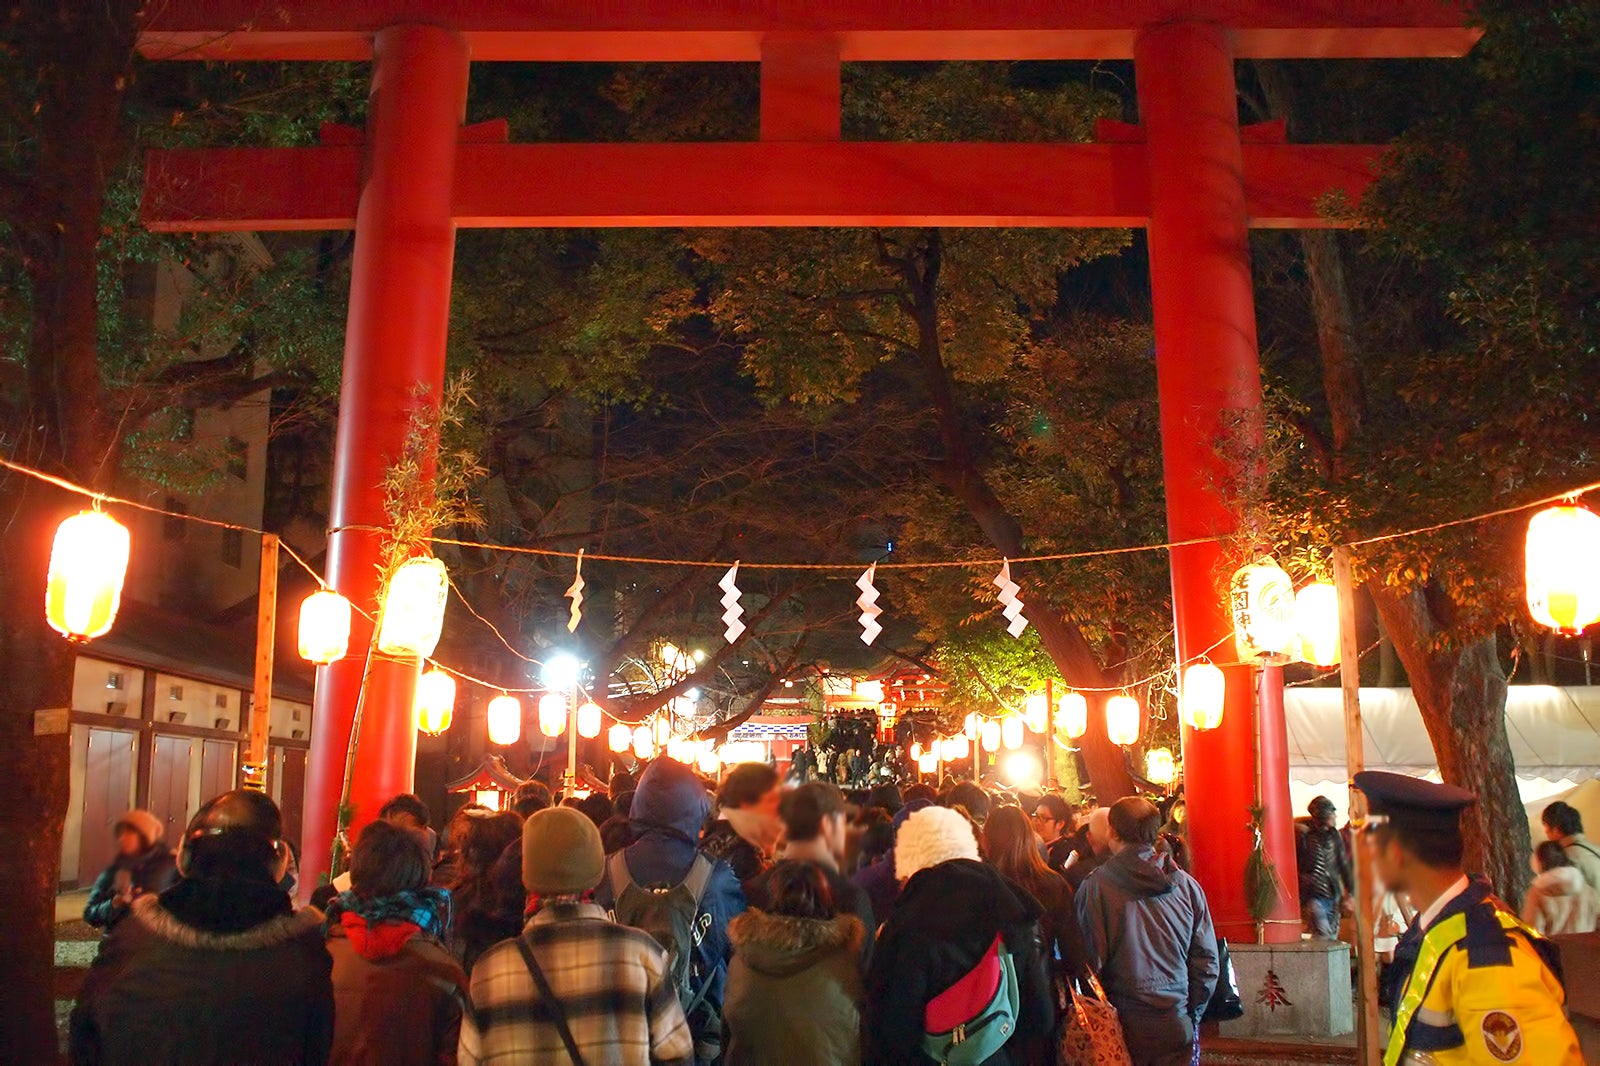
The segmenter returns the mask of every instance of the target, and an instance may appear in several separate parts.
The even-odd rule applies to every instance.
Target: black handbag
[[[573,1066],[585,1066],[585,1062],[578,1048],[566,1020],[564,1008],[554,994],[535,958],[525,937],[520,936],[515,939],[526,965],[551,1013],[551,1020],[557,1029],[570,1057]]]
[[[1202,1017],[1202,1021],[1215,1022],[1234,1020],[1243,1016],[1244,1008],[1238,988],[1238,984],[1225,938],[1218,936],[1217,941],[1219,968],[1218,980]]]

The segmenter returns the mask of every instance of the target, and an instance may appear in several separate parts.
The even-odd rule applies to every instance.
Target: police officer
[[[1520,921],[1481,878],[1469,878],[1462,870],[1463,845],[1459,824],[1459,811],[1477,801],[1476,795],[1460,788],[1381,771],[1357,773],[1353,784],[1365,794],[1369,811],[1362,832],[1366,853],[1385,889],[1406,893],[1419,914],[1396,947],[1394,962],[1385,974],[1385,998],[1393,1023],[1384,1066],[1522,1063],[1528,1066],[1579,1066],[1582,1062],[1577,1038],[1563,1011],[1564,994],[1555,947]]]

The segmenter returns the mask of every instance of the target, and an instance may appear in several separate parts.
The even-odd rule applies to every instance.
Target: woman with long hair
[[[507,848],[521,842],[522,818],[513,812],[474,812],[457,825],[452,822],[452,834],[457,844],[457,862],[450,888],[455,912],[448,942],[451,950],[469,974],[479,954],[500,940],[516,934],[520,913],[509,926],[497,920],[500,900],[492,872]]]
[[[1060,971],[1076,980],[1088,974],[1087,954],[1075,912],[1072,890],[1064,877],[1049,868],[1040,853],[1040,845],[1028,818],[1018,806],[1006,804],[991,813],[983,828],[983,850],[986,860],[1000,873],[1027,891],[1045,909],[1041,924],[1049,955],[1057,960]]]

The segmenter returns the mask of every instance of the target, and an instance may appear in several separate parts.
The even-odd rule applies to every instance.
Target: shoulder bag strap
[[[541,997],[549,1007],[552,1022],[556,1027],[574,1066],[586,1066],[567,1023],[563,1007],[552,991],[533,954],[525,936],[518,936],[515,941],[523,957],[525,963],[539,990]]]

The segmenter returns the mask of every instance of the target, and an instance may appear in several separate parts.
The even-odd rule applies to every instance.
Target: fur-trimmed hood
[[[316,933],[319,938],[323,916],[321,912],[311,907],[274,917],[243,931],[230,933],[211,932],[186,924],[161,905],[160,897],[147,895],[134,899],[130,911],[130,919],[155,937],[181,947],[198,950],[227,951],[251,951],[278,947],[310,933]]]
[[[730,922],[729,933],[736,955],[753,970],[773,976],[788,976],[809,968],[828,955],[841,952],[853,959],[859,952],[865,933],[860,919],[848,913],[831,919],[806,919],[772,914],[751,908]]]

